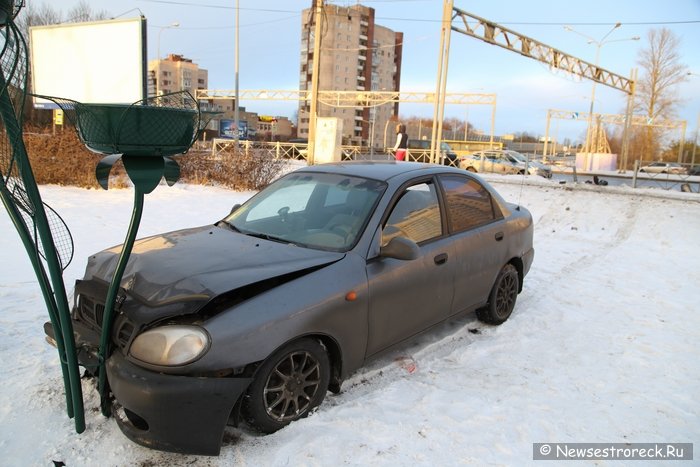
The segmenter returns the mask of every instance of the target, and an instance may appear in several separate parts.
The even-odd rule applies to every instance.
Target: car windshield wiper
[[[273,236],[268,234],[257,232],[242,232],[246,235],[253,237],[281,243],[297,245],[295,243],[289,240],[279,237]]]

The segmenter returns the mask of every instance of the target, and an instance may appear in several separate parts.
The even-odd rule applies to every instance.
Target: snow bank
[[[501,177],[488,177],[509,201],[519,201],[532,211],[535,222],[535,261],[511,319],[499,327],[483,325],[472,315],[461,317],[371,362],[344,384],[341,395],[330,395],[315,414],[272,435],[261,436],[243,429],[228,428],[220,458],[182,456],[154,451],[133,444],[122,435],[114,421],[100,416],[95,388],[85,383],[87,430],[78,436],[66,414],[56,351],[44,342],[42,324],[48,318],[28,260],[6,213],[0,214],[0,305],[0,354],[5,367],[0,393],[0,449],[3,466],[51,465],[52,460],[78,465],[388,465],[523,464],[531,462],[533,442],[700,442],[700,363],[700,316],[698,307],[700,211],[697,195],[674,194],[672,199],[645,196],[643,191],[606,187],[562,186],[550,181],[509,184]],[[65,273],[67,287],[82,275],[88,254],[122,242],[131,212],[131,190],[96,191],[50,186],[41,188],[44,199],[65,219],[75,237],[75,259]],[[160,188],[147,197],[139,236],[213,222],[227,214],[232,206],[252,195],[220,189],[180,185]]]

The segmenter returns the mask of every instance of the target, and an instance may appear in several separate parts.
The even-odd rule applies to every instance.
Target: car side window
[[[447,211],[453,232],[463,231],[489,223],[502,216],[499,209],[494,205],[491,195],[479,182],[473,179],[456,175],[444,175],[439,178],[445,191],[447,202]]]
[[[382,245],[386,245],[394,236],[404,236],[418,243],[424,242],[442,235],[442,217],[440,211],[436,188],[432,182],[424,182],[409,187],[403,192],[393,208],[382,230]]]

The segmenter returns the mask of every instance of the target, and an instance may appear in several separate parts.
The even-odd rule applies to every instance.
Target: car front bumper
[[[107,373],[109,384],[117,402],[114,407],[115,417],[122,432],[131,440],[146,447],[173,452],[202,455],[219,455],[224,430],[235,403],[253,380],[249,378],[217,378],[168,375],[146,370],[127,361],[121,353],[115,352],[107,361]]]

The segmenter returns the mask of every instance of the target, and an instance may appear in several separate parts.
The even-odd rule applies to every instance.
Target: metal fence
[[[295,142],[267,142],[239,140],[239,148],[245,153],[252,150],[264,151],[275,158],[298,160],[307,160],[308,150],[308,144]],[[358,160],[394,160],[393,152],[389,149],[381,150],[363,146],[342,145],[341,150],[341,161]],[[229,139],[214,139],[209,144],[201,143],[196,147],[197,151],[207,150],[211,145],[211,157],[220,158],[223,152],[230,151],[235,147],[235,140]],[[430,162],[430,150],[410,149],[407,153],[407,161]],[[458,166],[458,160],[445,160],[447,165]]]

